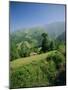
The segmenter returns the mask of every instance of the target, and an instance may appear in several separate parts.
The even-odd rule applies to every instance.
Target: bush
[[[47,61],[51,61],[50,60],[54,61],[55,64],[57,69],[60,68],[60,65],[65,63],[65,60],[63,56],[60,52],[56,51],[55,52],[50,54],[47,58]]]
[[[57,85],[59,83],[60,86],[61,85],[61,81],[63,85],[65,81],[65,79],[61,79],[60,76],[61,78],[61,74],[63,74],[62,77],[65,78],[64,71],[63,72],[64,68],[64,58],[63,54],[59,53],[61,52],[56,51],[52,51],[48,54],[43,54],[44,56],[42,57],[42,55],[42,53],[40,56],[39,54],[37,58],[37,56],[34,57],[33,55],[34,59],[32,57],[29,57],[29,59],[28,58],[25,60],[23,61],[28,62],[28,59],[30,62],[28,63],[23,63],[25,64],[21,63],[22,64],[18,67],[16,67],[16,65],[14,68],[13,63],[14,63],[15,66],[15,63],[16,62],[16,64],[21,64],[19,63],[15,61],[15,62],[12,63],[12,68],[10,74],[11,72],[10,77],[10,88],[18,88],[29,87],[44,86],[50,86]],[[62,69],[61,65],[63,66],[63,71]],[[40,58],[41,56],[42,58],[40,60]],[[59,82],[57,80],[61,80]],[[33,59],[33,61],[31,60]]]

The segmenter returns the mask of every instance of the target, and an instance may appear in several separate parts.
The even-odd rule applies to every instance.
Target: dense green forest
[[[66,54],[65,49],[66,45],[65,40],[65,32],[63,23],[59,23],[58,25],[56,24],[54,25],[54,29],[51,24],[49,27],[51,27],[48,29],[48,25],[46,28],[42,27],[38,27],[26,29],[15,31],[17,32],[11,32],[10,35],[10,88],[15,88],[26,87],[43,86],[48,86],[65,85],[66,83],[66,60],[65,62]],[[50,31],[50,29],[53,29],[53,30]],[[56,28],[57,27],[59,28]]]

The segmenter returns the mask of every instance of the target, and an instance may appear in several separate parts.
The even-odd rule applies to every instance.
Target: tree
[[[30,48],[31,48],[29,43],[27,41],[23,41],[25,42],[22,42],[19,53],[21,57],[26,57],[30,55]]]
[[[54,41],[51,41],[50,44],[50,50],[54,50],[55,49],[55,45]]]
[[[13,42],[11,42],[10,51],[10,59],[11,61],[15,59],[19,58],[19,54],[15,43]]]
[[[45,52],[49,50],[49,43],[48,34],[47,33],[43,33],[42,36],[43,37],[42,44],[42,51]]]

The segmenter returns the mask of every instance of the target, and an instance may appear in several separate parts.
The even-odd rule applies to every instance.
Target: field
[[[48,86],[59,85],[57,84],[61,85],[65,84],[65,81],[63,80],[64,78],[64,76],[60,76],[62,77],[62,81],[60,78],[58,82],[59,75],[63,73],[65,75],[64,71],[65,72],[64,68],[65,60],[63,54],[62,55],[59,51],[55,50],[54,51],[50,51],[46,53],[38,55],[28,57],[15,60],[11,62],[10,63],[10,86],[11,84],[10,88],[19,88],[24,87],[22,88],[26,87],[30,87],[43,86]]]

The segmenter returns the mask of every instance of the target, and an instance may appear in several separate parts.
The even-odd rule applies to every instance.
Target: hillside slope
[[[56,52],[55,51],[51,51],[49,52],[45,54],[46,53],[43,54],[32,56],[24,58],[17,59],[12,61],[11,64],[12,69],[13,68],[17,68],[21,66],[23,64],[28,64],[34,61],[38,61],[42,59],[46,59],[46,58],[48,55],[49,54],[52,52]]]
[[[62,34],[64,31],[65,33],[65,22],[53,22],[55,23],[51,23],[45,26],[45,28],[48,34],[53,38],[55,38]]]
[[[64,31],[62,34],[57,37],[57,40],[60,41],[65,42],[66,36]]]
[[[10,70],[11,68],[10,73],[11,73],[10,76],[10,82],[11,80],[10,84],[11,82],[10,86],[11,84],[10,88],[20,88],[29,87],[44,86],[48,86],[57,85],[59,84],[60,85],[65,85],[65,76],[64,71],[65,73],[64,68],[65,60],[63,54],[62,54],[59,52],[55,50],[56,51],[51,51],[47,53],[33,56],[19,59],[15,60],[10,63]],[[61,73],[63,73],[63,76],[61,82],[62,82],[64,83],[60,83],[60,78],[58,84],[57,84],[57,82],[59,75],[61,76]],[[60,73],[60,69],[62,69],[61,71]],[[57,77],[57,80],[56,79]]]

